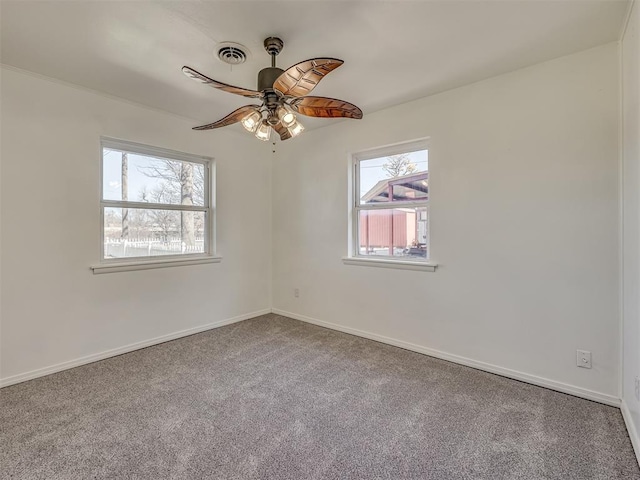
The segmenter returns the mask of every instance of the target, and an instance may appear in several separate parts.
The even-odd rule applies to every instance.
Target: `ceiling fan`
[[[183,73],[192,79],[230,93],[262,100],[262,105],[253,104],[241,107],[218,121],[193,128],[195,130],[207,130],[222,127],[241,122],[244,128],[261,140],[267,141],[271,138],[272,129],[276,131],[282,141],[296,136],[305,129],[296,118],[296,113],[312,117],[333,118],[339,117],[361,119],[363,114],[360,108],[348,102],[332,98],[312,96],[308,95],[325,76],[344,63],[341,59],[329,58],[315,58],[298,63],[285,71],[275,66],[277,55],[283,50],[284,42],[276,37],[270,37],[264,40],[264,48],[271,56],[271,66],[261,70],[258,75],[258,90],[251,90],[226,84],[212,79],[187,66],[182,67]]]

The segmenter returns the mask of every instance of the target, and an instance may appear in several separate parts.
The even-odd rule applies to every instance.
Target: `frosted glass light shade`
[[[244,128],[251,133],[255,132],[258,127],[260,123],[261,117],[260,112],[254,111],[248,115],[243,118],[241,122]]]
[[[279,106],[277,112],[278,117],[283,126],[288,128],[292,126],[296,121],[296,117],[294,113],[288,108],[284,106]]]
[[[289,128],[289,133],[290,131],[292,137],[294,137],[298,135],[304,131],[304,126],[295,120],[294,122]]]
[[[272,129],[270,125],[268,125],[264,120],[258,127],[256,130],[255,135],[257,139],[264,141],[268,141],[270,138]]]

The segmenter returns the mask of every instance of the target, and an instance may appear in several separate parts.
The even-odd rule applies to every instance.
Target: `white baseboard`
[[[621,409],[624,420],[638,461],[640,466],[640,438],[639,433],[634,423],[626,401],[623,399],[621,403]]]
[[[380,342],[492,373],[576,396],[616,407],[621,407],[621,400],[614,396],[597,392],[572,385],[540,377],[452,354],[372,333],[320,320],[303,315],[274,308],[257,311],[150,339],[46,367],[0,379],[0,388],[51,374],[143,348],[245,320],[272,312],[281,315],[331,329]],[[635,440],[630,429],[634,446],[638,451],[638,438],[634,429]]]
[[[235,323],[272,312],[270,308],[261,310],[187,329],[150,339],[130,344],[125,346],[112,349],[42,368],[0,379],[0,388],[12,385],[36,378],[41,377],[101,360],[165,342],[223,326]]]
[[[387,344],[470,367],[557,391],[616,407],[620,407],[622,401],[617,397],[568,384],[521,372],[456,355],[384,336],[332,323],[327,322],[306,316],[274,308],[271,312],[309,323]]]

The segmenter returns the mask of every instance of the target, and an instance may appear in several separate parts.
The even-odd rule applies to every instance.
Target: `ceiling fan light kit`
[[[250,113],[241,120],[241,122],[244,128],[251,133],[255,132],[261,122],[262,117],[259,111],[253,111]]]
[[[280,121],[284,126],[288,128],[294,125],[296,121],[296,116],[288,105],[283,105],[278,107],[277,112],[278,117]]]
[[[266,121],[267,120],[263,120],[259,125],[255,133],[256,138],[263,141],[269,141],[270,139],[272,128]]]
[[[285,71],[276,66],[276,56],[283,50],[284,42],[276,37],[270,37],[264,40],[264,48],[271,56],[271,66],[261,70],[258,75],[258,90],[251,90],[226,84],[212,79],[187,66],[182,67],[183,74],[199,82],[230,93],[262,100],[262,105],[247,105],[239,108],[220,120],[206,125],[194,127],[194,130],[206,130],[218,128],[240,122],[247,131],[255,134],[259,140],[270,141],[272,130],[276,131],[282,141],[295,137],[305,130],[297,118],[297,114],[313,117],[328,118],[343,118],[362,119],[363,113],[358,107],[346,101],[324,97],[317,97],[308,95],[326,75],[343,64],[342,60],[331,58],[315,58],[298,63]]]
[[[298,122],[296,121],[289,129],[290,132],[292,137],[296,136],[304,131],[304,126]]]

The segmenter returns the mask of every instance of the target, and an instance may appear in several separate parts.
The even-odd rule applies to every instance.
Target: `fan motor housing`
[[[261,70],[258,75],[258,82],[257,91],[263,91],[266,89],[272,89],[275,80],[285,71],[277,67],[268,67]]]

